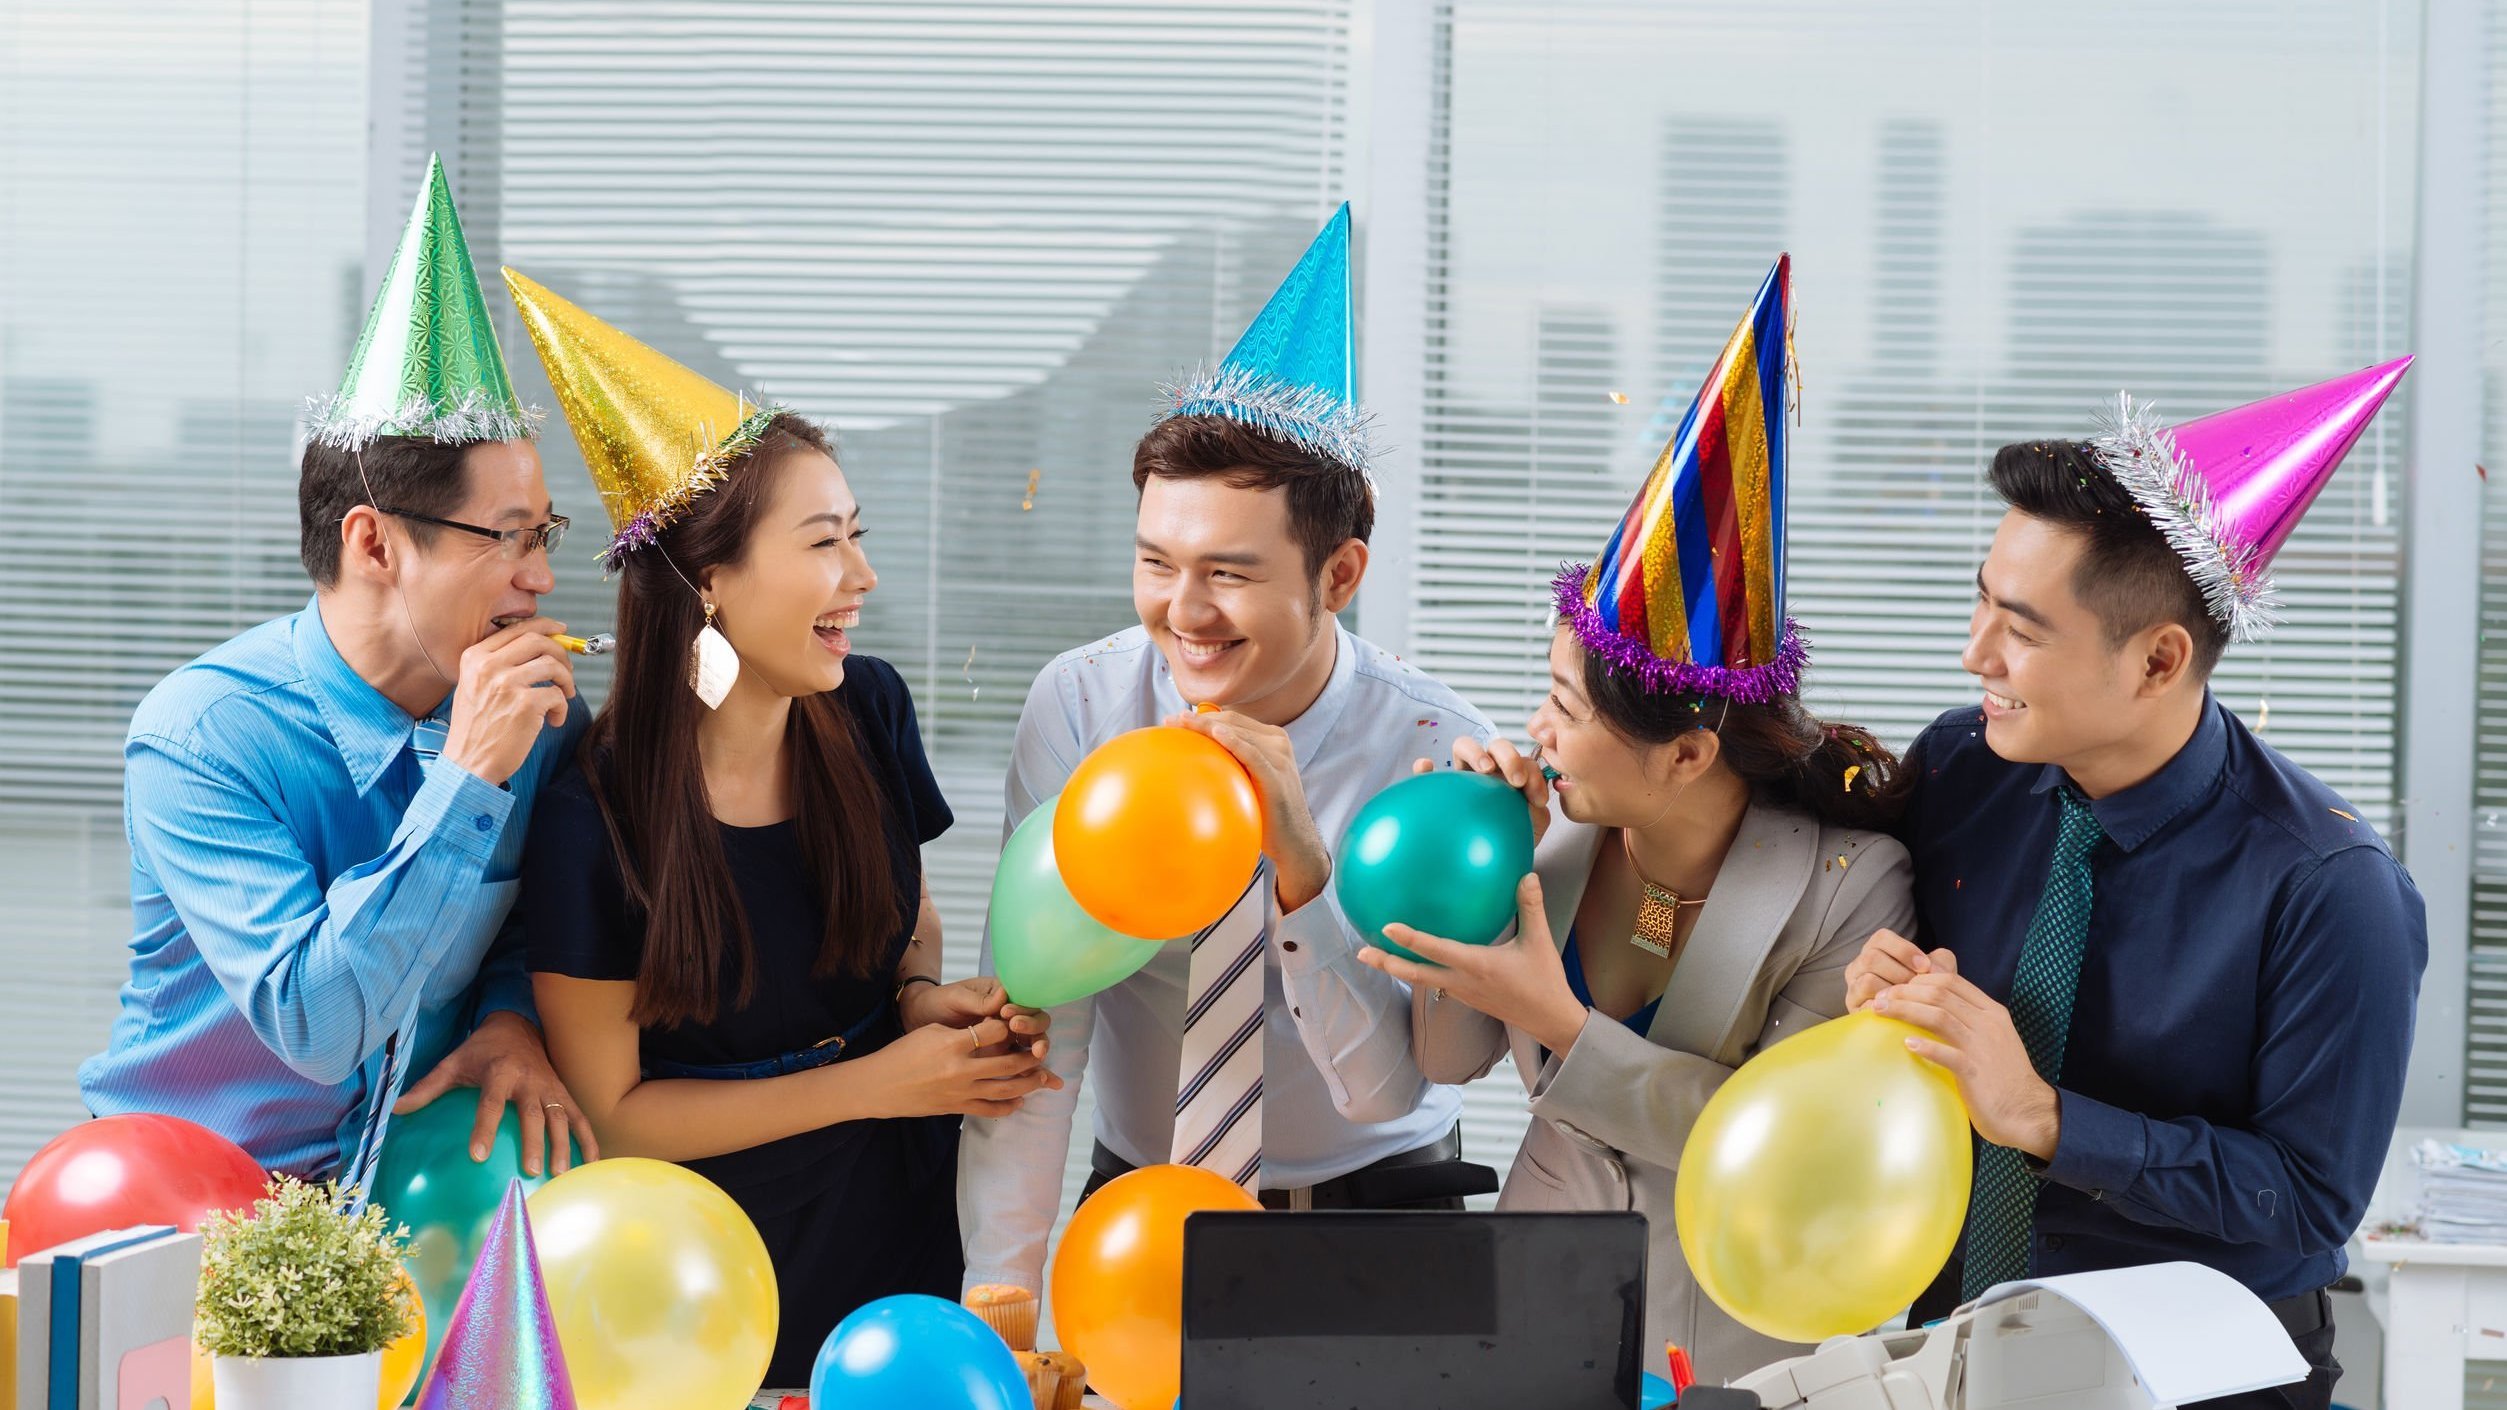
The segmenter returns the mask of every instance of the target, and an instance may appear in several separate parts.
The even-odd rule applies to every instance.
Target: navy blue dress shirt
[[[2061,1132],[2036,1205],[2032,1274],[2048,1275],[2170,1260],[2206,1263],[2271,1301],[2326,1286],[2345,1270],[2344,1245],[2363,1215],[2397,1121],[2427,940],[2423,902],[2407,873],[2343,798],[2261,741],[2211,698],[2186,746],[2147,781],[2089,804],[2107,836],[2092,855],[2094,906],[2059,1091]],[[1901,835],[1914,858],[1920,943],[1954,952],[1962,975],[2004,1003],[2050,866],[2066,774],[2057,766],[2008,763],[1989,749],[1979,708],[1941,716],[1906,756],[1916,792]],[[1957,1304],[1961,1266],[1956,1255],[1915,1310],[1927,1319]]]

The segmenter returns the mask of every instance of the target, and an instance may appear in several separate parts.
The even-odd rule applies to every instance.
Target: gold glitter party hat
[[[720,481],[725,467],[754,444],[779,408],[761,406],[706,379],[508,267],[501,271],[616,532],[600,558],[611,568],[623,554],[650,543],[692,500]]]

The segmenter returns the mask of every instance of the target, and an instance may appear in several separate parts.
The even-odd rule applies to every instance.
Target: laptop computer
[[[1635,1410],[1640,1394],[1648,1224],[1640,1213],[1198,1212],[1186,1220],[1181,1381],[1183,1410],[1531,1410]]]

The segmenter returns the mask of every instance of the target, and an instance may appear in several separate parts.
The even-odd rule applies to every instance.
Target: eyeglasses
[[[377,506],[379,512],[440,527],[462,531],[499,542],[505,559],[518,560],[537,550],[555,551],[563,540],[570,521],[566,516],[554,515],[545,523],[527,528],[495,529],[396,508]]]

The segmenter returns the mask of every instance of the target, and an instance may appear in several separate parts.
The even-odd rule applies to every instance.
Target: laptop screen
[[[1182,1372],[1183,1410],[1346,1410],[1350,1407],[1399,1406],[1409,1410],[1626,1410],[1639,1402],[1647,1223],[1636,1213],[1456,1213],[1327,1211],[1195,1213],[1186,1222]]]

